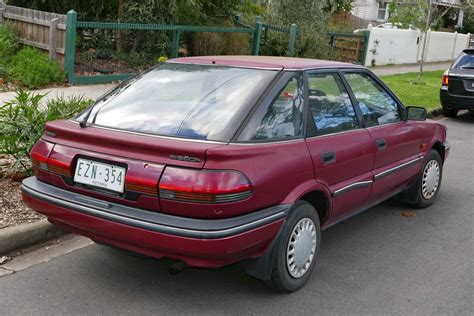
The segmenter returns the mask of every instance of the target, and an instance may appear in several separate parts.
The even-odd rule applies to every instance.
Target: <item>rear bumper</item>
[[[471,110],[474,109],[474,97],[469,96],[455,95],[450,94],[448,90],[444,88],[441,88],[440,93],[440,99],[441,103],[444,108],[450,108],[460,110],[467,109]]]
[[[185,261],[188,265],[203,267],[221,267],[248,258],[257,257],[264,254],[285,220],[291,205],[279,205],[248,214],[232,218],[207,220],[187,218],[141,210],[84,196],[49,185],[40,181],[35,176],[24,180],[22,184],[23,199],[29,207],[47,216],[50,222],[67,230],[83,235],[100,242],[157,258],[168,257]]]

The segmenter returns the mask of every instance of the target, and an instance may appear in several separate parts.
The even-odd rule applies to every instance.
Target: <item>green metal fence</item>
[[[369,38],[370,32],[364,32],[363,34],[341,33],[335,33],[331,32],[327,34],[329,39],[329,43],[328,60],[336,60],[349,62],[353,62],[365,65],[366,58]]]
[[[297,28],[295,24],[291,25],[288,29],[262,23],[260,17],[257,17],[254,27],[247,26],[241,27],[216,27],[198,26],[176,25],[148,24],[114,23],[77,21],[77,12],[71,10],[67,15],[66,43],[65,52],[65,59],[64,63],[69,83],[74,84],[87,84],[102,83],[120,80],[124,80],[134,75],[131,73],[106,75],[80,76],[75,76],[74,69],[76,54],[76,38],[78,29],[98,29],[121,30],[138,30],[161,31],[170,31],[173,35],[171,55],[172,58],[178,57],[180,38],[181,32],[202,32],[225,33],[245,33],[253,36],[252,55],[258,55],[260,50],[260,46],[263,30],[269,29],[290,34],[289,35],[288,56],[293,55],[296,40]]]

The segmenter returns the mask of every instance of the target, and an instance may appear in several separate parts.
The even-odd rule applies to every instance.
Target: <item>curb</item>
[[[59,237],[67,233],[49,223],[47,219],[43,219],[37,222],[29,224],[24,224],[12,227],[5,228],[0,230],[0,254],[4,254],[11,251],[36,244],[45,241]]]

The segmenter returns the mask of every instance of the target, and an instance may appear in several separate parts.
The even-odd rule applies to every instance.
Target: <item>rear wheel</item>
[[[320,247],[320,238],[321,234],[319,218],[316,211],[312,205],[304,201],[300,201],[295,204],[293,211],[287,220],[275,253],[272,273],[268,284],[279,291],[284,292],[292,292],[297,290],[305,284],[314,270],[316,258]]]
[[[454,108],[449,109],[445,107],[443,107],[443,112],[444,116],[449,117],[456,117],[458,113],[458,110],[456,109],[452,109]]]

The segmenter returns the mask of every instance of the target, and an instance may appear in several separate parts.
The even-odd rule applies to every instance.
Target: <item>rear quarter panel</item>
[[[220,211],[220,216],[227,217],[236,215],[241,213],[255,211],[272,205],[292,203],[307,192],[317,189],[324,190],[326,189],[315,181],[312,162],[305,141],[303,139],[294,141],[257,144],[231,144],[209,149],[207,153],[205,169],[228,169],[237,170],[245,174],[252,184],[253,192],[251,197],[245,201],[226,205],[221,208],[217,206],[209,206],[209,211],[213,208]],[[205,208],[200,206],[201,211]]]

